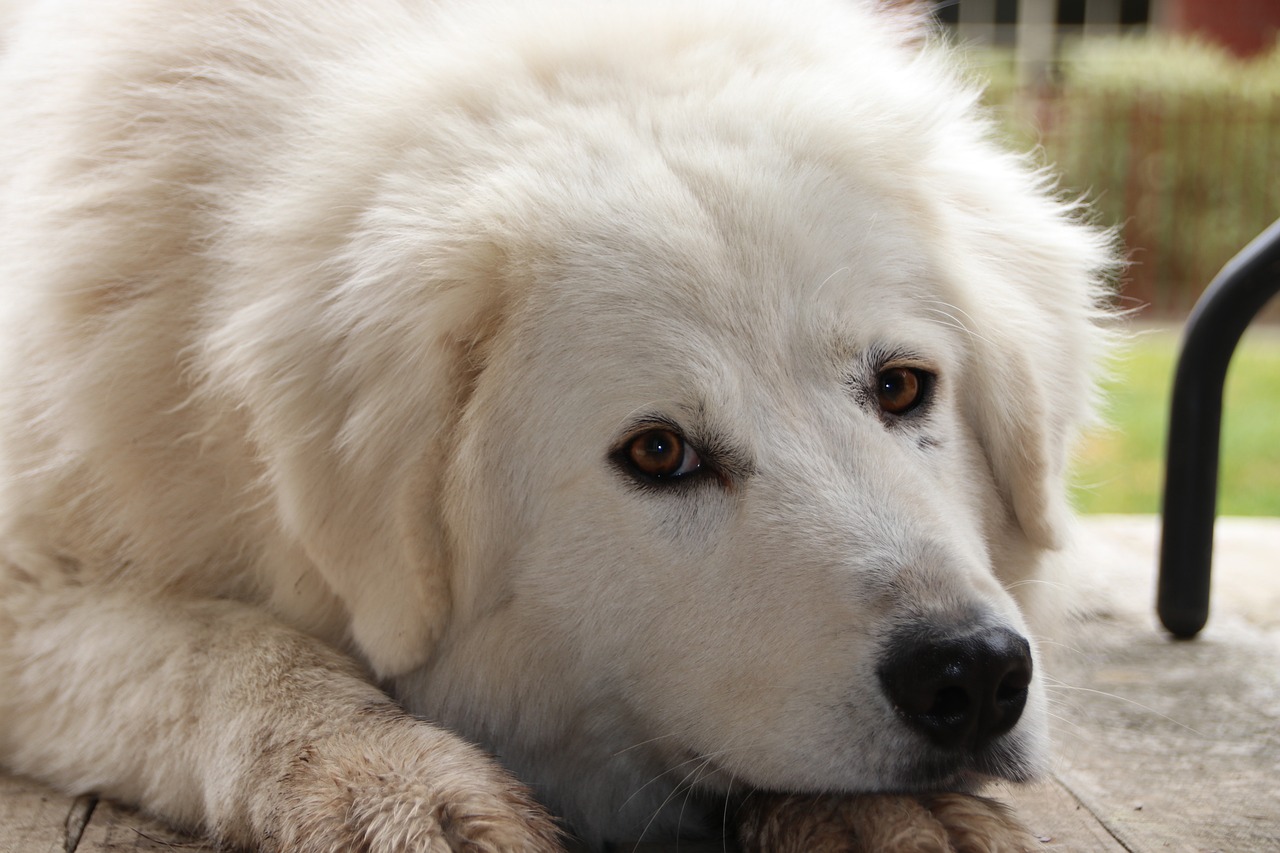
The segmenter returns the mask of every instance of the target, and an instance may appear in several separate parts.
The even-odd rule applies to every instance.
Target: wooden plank
[[[1042,842],[1044,851],[1059,853],[1125,853],[1125,848],[1111,835],[1106,826],[1059,781],[1052,779],[1033,785],[997,785],[990,788],[987,794],[1007,804],[1022,821]]]
[[[62,853],[66,850],[66,822],[74,803],[73,799],[32,781],[17,777],[0,776],[0,851],[12,851],[16,853]]]
[[[1219,519],[1214,577],[1236,581],[1214,598],[1214,610],[1207,630],[1195,641],[1172,641],[1156,626],[1152,614],[1156,529],[1154,520],[1095,521],[1099,545],[1111,546],[1090,558],[1105,586],[1107,608],[1088,619],[1073,650],[1059,655],[1054,670],[1055,717],[1059,720],[1056,776],[1132,853],[1280,850],[1280,634],[1274,614],[1257,610],[1255,601],[1280,601],[1280,572],[1275,571],[1275,543],[1280,540],[1280,523],[1264,526],[1273,544],[1264,566],[1241,549],[1259,535],[1259,523],[1239,524]]]
[[[1101,654],[1063,674],[1073,727],[1063,729],[1058,775],[1131,851],[1188,851],[1280,850],[1280,786],[1276,774],[1280,753],[1280,724],[1274,703],[1280,691],[1280,647],[1259,642],[1242,632],[1227,638],[1221,624],[1217,636],[1208,635],[1191,643],[1173,643],[1153,631],[1141,636],[1100,626],[1094,640],[1104,646]]]

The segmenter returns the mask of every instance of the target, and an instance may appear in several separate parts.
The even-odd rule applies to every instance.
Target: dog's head
[[[1036,225],[1010,220],[986,233],[965,228],[977,199],[948,198],[939,178],[899,172],[901,184],[816,164],[747,170],[762,154],[691,149],[666,153],[642,183],[582,190],[588,210],[541,212],[556,234],[524,271],[530,283],[488,348],[459,432],[450,507],[464,565],[457,588],[469,622],[509,608],[556,664],[545,669],[627,706],[641,733],[676,743],[705,779],[808,790],[956,787],[986,776],[1028,778],[1042,762],[1045,702],[1029,629],[1009,588],[1035,575],[1039,554],[1063,537],[1062,468],[1069,431],[1084,410],[1089,270],[1064,244],[1058,270],[1043,269],[1046,241],[1083,242],[1083,234],[1043,213]]]
[[[450,80],[458,103],[382,191],[350,255],[365,284],[342,293],[344,381],[365,422],[348,430],[351,466],[380,474],[385,491],[316,517],[331,526],[340,515],[375,519],[369,549],[428,540],[385,557],[376,589],[353,607],[357,646],[386,673],[420,657],[422,637],[444,632],[428,665],[400,685],[410,703],[489,743],[571,810],[591,798],[617,805],[628,791],[608,791],[611,760],[722,789],[731,783],[809,791],[964,787],[985,777],[1028,778],[1042,764],[1046,699],[1034,642],[1013,592],[1064,537],[1063,468],[1072,431],[1085,417],[1098,334],[1092,323],[1106,248],[1047,195],[1031,171],[991,147],[955,86],[857,14],[818,39],[780,11],[774,19],[682,19],[656,35],[632,20],[600,27],[585,48],[522,43],[526,59],[480,80]],[[452,613],[426,631],[399,628],[420,592],[413,555],[448,582]],[[594,750],[605,759],[572,782],[543,769]],[[462,147],[468,161],[442,167]]]

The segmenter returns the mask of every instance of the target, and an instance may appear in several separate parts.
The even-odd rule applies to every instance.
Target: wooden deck
[[[1090,552],[1086,560],[1098,574],[1092,590],[1100,606],[1072,647],[1060,650],[1054,669],[1058,759],[1051,780],[1031,788],[994,792],[1014,805],[1042,840],[1046,851],[1170,851],[1234,853],[1280,851],[1280,521],[1227,520],[1219,524],[1213,611],[1207,631],[1196,642],[1169,641],[1157,628],[1151,615],[1156,529],[1153,519],[1100,518],[1089,520]],[[68,798],[27,780],[0,777],[0,850],[21,853],[204,850],[215,849],[106,801]]]

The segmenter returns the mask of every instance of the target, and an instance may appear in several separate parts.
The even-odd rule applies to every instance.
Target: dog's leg
[[[1036,838],[1001,804],[985,798],[959,794],[920,796],[883,794],[809,796],[756,794],[743,807],[738,832],[744,853],[1027,853],[1040,847]]]
[[[35,579],[9,567],[0,567],[0,763],[73,791],[94,791],[138,805],[179,825],[202,830],[230,844],[271,851],[397,851],[558,851],[556,829],[520,786],[479,751],[448,732],[408,717],[366,679],[355,663],[317,641],[278,624],[265,614],[234,602],[134,598],[83,587],[39,588]]]

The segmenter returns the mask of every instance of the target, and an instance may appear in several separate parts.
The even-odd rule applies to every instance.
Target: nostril
[[[929,636],[918,631],[896,635],[878,670],[883,690],[903,721],[938,745],[949,748],[973,748],[1014,728],[1024,709],[1033,672],[1028,641],[1006,628],[984,628],[961,635],[948,637]]]
[[[997,692],[998,698],[1003,699],[1025,693],[1029,686],[1031,678],[1031,671],[1029,666],[1023,666],[1019,665],[1016,669],[1007,674],[1000,682]]]
[[[968,693],[962,687],[944,687],[937,693],[932,707],[929,713],[942,718],[951,718],[962,717],[970,713],[972,703]]]
[[[973,701],[970,695],[962,686],[941,687],[934,695],[932,702],[927,710],[914,715],[923,727],[934,733],[959,732],[967,728],[967,722],[974,714]]]
[[[1002,663],[1005,668],[1004,675],[998,678],[987,725],[989,738],[1008,732],[1016,724],[1025,707],[1032,675],[1032,668],[1029,649],[1024,640],[1018,638],[1023,644],[1004,657],[997,659],[997,667]]]

